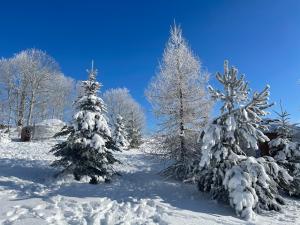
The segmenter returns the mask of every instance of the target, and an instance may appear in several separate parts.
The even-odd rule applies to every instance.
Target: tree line
[[[62,119],[65,111],[70,105],[72,92],[74,85],[74,80],[62,73],[58,64],[55,60],[45,52],[37,49],[29,49],[20,52],[9,58],[2,58],[0,61],[0,84],[1,88],[0,97],[1,97],[0,114],[1,123],[8,126],[18,126],[22,127],[26,125],[31,125],[36,122],[49,118],[57,118]]]
[[[25,126],[31,126],[46,119],[52,119],[71,120],[70,116],[74,111],[72,105],[77,98],[82,95],[83,91],[81,82],[63,74],[57,61],[45,52],[38,49],[27,49],[16,54],[10,58],[2,58],[0,61],[0,97],[1,101],[0,106],[0,123],[5,126],[9,127],[14,126],[21,128]],[[115,89],[109,89],[105,92],[101,93],[108,109],[108,113],[104,116],[108,117],[108,122],[113,131],[117,128],[117,118],[122,117],[126,132],[127,138],[130,143],[130,147],[138,147],[141,143],[142,136],[145,126],[145,115],[144,110],[138,102],[133,99],[128,89],[124,88],[117,88]]]

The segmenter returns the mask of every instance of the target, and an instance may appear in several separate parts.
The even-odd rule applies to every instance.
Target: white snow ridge
[[[283,213],[274,213],[262,216],[258,215],[255,221],[250,222],[237,218],[230,207],[210,200],[209,196],[198,191],[194,185],[184,184],[170,180],[166,180],[158,174],[165,165],[159,160],[146,152],[151,152],[148,144],[144,144],[140,149],[125,151],[115,155],[124,164],[116,166],[121,175],[113,179],[111,183],[102,183],[98,185],[92,185],[87,183],[74,181],[72,177],[67,177],[56,179],[53,176],[57,171],[48,165],[55,159],[49,152],[50,148],[59,140],[49,139],[44,141],[28,142],[9,142],[0,144],[0,224],[6,225],[13,224],[31,225],[56,224],[110,225],[119,224],[129,225],[160,224],[178,224],[183,225],[196,224],[225,224],[229,225],[234,224],[300,224],[300,203],[289,198]]]
[[[65,126],[65,123],[63,121],[56,119],[48,119],[34,125],[33,139],[36,140],[38,140],[50,138],[52,137],[58,132]]]

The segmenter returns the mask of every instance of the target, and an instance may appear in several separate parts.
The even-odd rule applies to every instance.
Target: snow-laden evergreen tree
[[[293,134],[292,130],[292,126],[293,126],[290,122],[290,117],[289,119],[290,114],[285,110],[283,108],[281,103],[280,102],[280,107],[281,111],[279,112],[274,112],[277,114],[278,118],[272,122],[272,124],[275,128],[275,132],[276,132],[278,136],[277,138],[270,141],[269,144],[271,152],[271,155],[277,160],[282,161],[289,160],[298,159],[300,158],[300,154],[299,145],[297,142],[293,142],[292,139]]]
[[[280,210],[280,205],[284,203],[283,199],[278,195],[278,187],[291,193],[297,189],[291,184],[293,179],[284,168],[277,164],[273,158],[269,157],[259,158],[249,157],[244,153],[247,148],[258,149],[258,142],[269,141],[262,131],[268,127],[261,125],[262,117],[267,114],[266,109],[271,106],[268,102],[269,94],[269,85],[261,92],[255,92],[251,98],[249,96],[250,90],[242,75],[239,79],[237,68],[232,67],[229,69],[227,60],[224,64],[224,74],[217,73],[216,78],[225,89],[222,91],[216,90],[209,86],[209,90],[213,98],[222,102],[221,115],[217,118],[205,129],[201,135],[201,157],[199,161],[199,167],[195,168],[196,179],[200,191],[206,191],[211,193],[213,198],[227,202],[233,207],[239,216],[249,219],[254,217],[254,211],[259,212],[262,210]]]
[[[275,112],[278,116],[277,120],[274,120],[272,124],[275,128],[275,132],[277,133],[278,137],[270,141],[269,144],[271,156],[273,156],[277,163],[288,170],[290,174],[294,177],[294,185],[297,185],[298,182],[300,182],[300,144],[292,140],[293,133],[292,129],[294,125],[290,123],[290,115],[287,111],[283,109],[281,102],[280,105],[280,112]],[[298,192],[293,194],[300,195],[300,189]]]
[[[122,150],[127,150],[130,144],[129,143],[127,139],[127,132],[126,132],[124,123],[123,118],[119,115],[118,117],[117,115],[115,127],[114,134],[113,136],[115,141],[118,148]]]
[[[118,162],[113,155],[113,151],[117,149],[112,141],[110,129],[104,116],[106,109],[103,100],[97,96],[101,84],[96,81],[96,76],[97,72],[94,68],[92,63],[92,69],[88,70],[89,76],[88,81],[82,81],[82,86],[84,91],[82,96],[74,103],[77,110],[73,118],[73,123],[70,129],[65,128],[65,134],[69,134],[67,140],[58,144],[51,150],[58,159],[51,164],[56,167],[63,167],[62,173],[69,173],[73,174],[76,180],[80,180],[84,176],[90,177],[90,183],[95,184],[101,181],[109,181],[114,173],[115,173],[111,164]]]
[[[174,159],[177,165],[183,165],[183,168],[190,161],[189,158],[193,155],[195,150],[196,138],[190,138],[201,129],[207,121],[210,113],[211,106],[211,102],[206,91],[206,86],[208,78],[207,74],[202,70],[200,61],[193,53],[184,38],[180,27],[174,25],[171,29],[170,36],[163,54],[162,62],[159,68],[159,72],[154,78],[146,91],[146,95],[153,108],[154,114],[160,121],[159,125],[162,143],[159,146],[163,146],[160,155],[164,154],[168,158]],[[178,166],[174,166],[172,170],[176,173]]]
[[[125,128],[131,129],[132,128],[138,132],[138,136],[142,137],[143,132],[145,127],[145,114],[144,110],[140,104],[133,98],[127,88],[117,88],[115,89],[110,89],[103,93],[103,99],[107,106],[108,111],[107,115],[109,120],[110,125],[115,129],[115,126],[118,115],[122,116],[124,121]],[[130,134],[127,138],[127,140],[132,139]],[[137,141],[141,143],[141,139]],[[129,131],[126,133],[130,133],[130,129]]]
[[[132,113],[131,113],[128,118],[128,120],[126,126],[127,139],[129,142],[129,147],[132,148],[137,148],[143,143],[142,138],[142,132],[141,127],[137,126],[137,124],[135,120],[134,114]]]

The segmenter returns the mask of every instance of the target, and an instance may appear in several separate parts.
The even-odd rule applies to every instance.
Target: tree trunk
[[[24,119],[25,105],[26,91],[24,90],[22,90],[20,101],[18,112],[18,117],[17,126],[21,127],[25,124],[22,123],[24,123]]]
[[[182,89],[181,86],[179,91],[180,105],[180,152],[181,150],[180,155],[180,160],[183,161],[184,161],[185,144],[184,141],[184,129],[183,112],[183,98]]]
[[[180,161],[184,161],[185,155],[185,148],[184,131],[184,123],[183,119],[184,115],[183,102],[182,82],[182,78],[178,59],[177,60],[177,69],[179,76],[179,92],[180,110],[179,115],[180,125],[179,130],[180,128]]]
[[[55,108],[53,106],[52,113],[52,119],[56,118],[55,117]]]
[[[31,94],[31,98],[29,108],[28,118],[27,121],[27,125],[31,125],[32,116],[35,100],[35,92],[32,92]]]
[[[12,111],[11,96],[11,91],[12,93],[11,88],[8,92],[8,107],[9,109],[7,121],[8,131],[9,135],[10,134],[10,130],[11,116]]]

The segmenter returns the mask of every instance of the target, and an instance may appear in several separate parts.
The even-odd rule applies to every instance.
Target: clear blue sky
[[[91,1],[87,0],[83,1],[12,1],[2,1],[0,8],[0,56],[7,57],[23,49],[35,47],[46,51],[58,61],[64,73],[77,79],[86,79],[86,68],[90,66],[90,62],[93,58],[100,72],[99,80],[103,83],[104,89],[119,87],[127,87],[135,98],[146,108],[149,127],[153,127],[154,121],[150,111],[150,107],[144,97],[144,90],[152,76],[155,72],[169,34],[169,29],[174,20],[182,26],[184,35],[195,53],[200,57],[205,68],[212,74],[211,83],[215,84],[214,77],[215,71],[222,71],[223,59],[229,59],[231,64],[236,65],[246,76],[254,90],[263,88],[267,83],[271,85],[271,99],[277,102],[281,99],[295,121],[300,121],[300,103],[299,99],[300,85],[296,83],[300,77],[300,0],[243,0],[221,0],[169,1],[165,0],[137,1]]]

